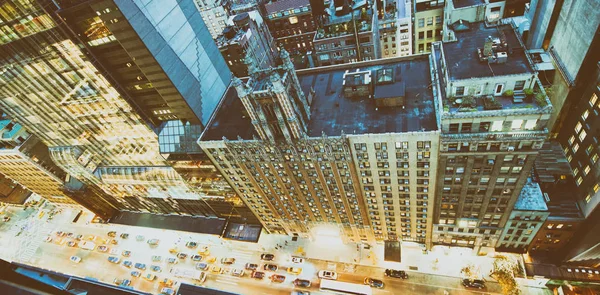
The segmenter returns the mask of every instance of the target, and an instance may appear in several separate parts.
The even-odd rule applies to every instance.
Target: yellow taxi
[[[179,249],[176,247],[171,248],[169,249],[169,253],[174,254],[175,254],[179,253]]]
[[[211,265],[210,271],[214,273],[220,273],[221,271],[221,267],[217,266],[218,265],[213,265],[212,267]]]
[[[212,256],[210,256],[206,258],[205,262],[208,263],[214,263],[216,261],[216,257]]]
[[[288,273],[297,275],[301,274],[302,270],[302,268],[296,267],[291,267],[287,268],[287,270]]]

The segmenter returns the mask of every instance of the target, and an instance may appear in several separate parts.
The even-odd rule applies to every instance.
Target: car
[[[162,270],[160,266],[156,265],[153,265],[149,268],[153,271],[156,272],[161,272]]]
[[[205,262],[210,263],[214,263],[216,261],[216,257],[212,256],[208,256],[205,260]]]
[[[122,279],[115,278],[113,281],[114,284],[117,285],[117,286],[122,284],[124,280]]]
[[[167,263],[172,264],[177,264],[178,262],[179,261],[175,258],[171,257],[167,259]]]
[[[129,235],[128,233],[122,233],[120,236],[120,238],[124,239],[128,239]]]
[[[292,261],[293,263],[297,263],[300,264],[304,262],[304,258],[296,257],[292,257]]]
[[[187,258],[187,254],[182,252],[181,252],[177,254],[177,256],[179,259],[183,259],[182,260]]]
[[[47,243],[52,242],[53,238],[50,236],[49,236],[45,238],[45,242],[49,242]]]
[[[284,282],[286,277],[282,275],[274,274],[270,277],[270,280],[273,282],[280,283]]]
[[[196,261],[201,261],[203,257],[200,255],[196,254],[191,256],[191,260]]]
[[[274,264],[265,264],[263,267],[264,270],[272,271],[274,272],[278,270],[278,266]]]
[[[338,274],[334,271],[324,270],[320,270],[318,273],[318,277],[322,279],[337,280],[338,276]]]
[[[114,245],[118,245],[118,240],[114,239],[110,239],[112,240],[109,240],[108,244]]]
[[[130,257],[131,255],[131,251],[127,250],[125,250],[120,254],[125,257]]]
[[[196,242],[190,241],[186,243],[186,247],[190,248],[191,249],[195,248],[199,245]]]
[[[81,234],[78,235],[74,238],[79,241],[83,239],[84,236]]]
[[[465,287],[470,288],[474,288],[481,289],[485,288],[485,283],[483,280],[477,279],[473,280],[467,279],[463,279],[462,281],[462,285]]]
[[[146,269],[146,265],[142,263],[135,263],[134,267],[137,269],[144,270]]]
[[[221,267],[214,265],[210,268],[210,270],[211,272],[216,273],[220,273],[221,271]]]
[[[384,287],[384,283],[381,280],[368,277],[367,276],[364,280],[364,284],[366,285],[370,285],[371,287],[378,288],[380,289]]]
[[[113,255],[118,255],[120,252],[118,248],[112,248],[109,253]]]
[[[408,279],[408,274],[404,271],[402,270],[386,269],[384,273],[384,275],[389,277],[396,278]]]
[[[76,263],[80,263],[82,260],[82,258],[78,256],[71,256],[70,259],[70,261]]]
[[[291,293],[291,295],[310,295],[311,293],[309,291],[301,290],[293,290]]]
[[[171,288],[167,287],[163,287],[160,292],[161,295],[173,295],[175,292],[175,290]]]
[[[112,263],[118,264],[120,262],[120,258],[115,256],[109,256],[107,260]]]
[[[250,263],[246,263],[245,268],[247,270],[252,270],[252,271],[257,269],[258,268],[258,264]]]
[[[127,287],[131,285],[131,281],[127,279],[124,279],[120,285],[120,286],[124,286]]]
[[[169,249],[169,253],[174,254],[175,254],[179,253],[179,249],[176,247],[171,248]]]
[[[134,264],[130,261],[124,261],[122,265],[126,267],[131,268],[133,265]]]
[[[273,258],[276,257],[272,254],[263,254],[259,257],[261,257],[261,260],[267,261],[271,261],[275,259]]]
[[[156,275],[155,275],[151,273],[147,273],[144,277],[145,280],[150,281],[154,281],[156,279]]]
[[[3,219],[4,222],[7,222],[11,220],[11,217],[7,216],[4,216]]]
[[[146,238],[142,235],[137,235],[136,237],[136,241],[144,241],[145,239]]]
[[[221,261],[222,264],[230,265],[235,263],[235,258],[222,258]]]
[[[69,241],[67,244],[68,247],[77,247],[77,245],[78,245],[76,241]]]
[[[148,244],[152,246],[157,246],[159,243],[159,239],[151,239],[147,241]]]
[[[116,237],[116,233],[117,235],[116,231],[111,231],[106,234],[110,237]]]
[[[296,278],[293,282],[294,285],[298,287],[304,287],[309,288],[311,285],[311,281],[309,280]]]
[[[151,258],[152,261],[155,262],[160,262],[162,259],[162,257],[158,255],[153,255]]]
[[[110,249],[106,246],[102,245],[103,246],[100,246],[97,248],[99,252],[106,252]]]
[[[139,277],[141,276],[141,272],[139,271],[131,271],[131,273],[130,273],[132,277]]]
[[[160,282],[160,283],[166,287],[172,287],[174,283],[174,281],[168,278],[165,278],[164,280]]]
[[[252,279],[253,278],[262,280],[265,276],[265,273],[263,272],[257,271],[253,271],[251,275]]]
[[[197,263],[195,267],[197,269],[202,270],[206,270],[208,268],[208,264],[206,263],[204,263],[200,262],[202,263]]]
[[[199,248],[198,249],[197,253],[201,255],[208,255],[210,253],[208,248],[207,246],[203,246]]]
[[[67,237],[72,238],[73,238],[74,234],[75,233],[70,233],[72,232],[68,233],[67,232]]]
[[[245,273],[243,269],[234,269],[231,271],[231,275],[233,276],[240,277],[244,276]]]
[[[288,267],[287,270],[288,273],[292,274],[297,275],[301,274],[302,270],[302,268],[294,267]]]

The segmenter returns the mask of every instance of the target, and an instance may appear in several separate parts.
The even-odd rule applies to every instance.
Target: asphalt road
[[[361,284],[366,276],[382,279],[385,285],[385,289],[373,289],[373,294],[416,294],[452,294],[499,294],[499,286],[494,283],[488,283],[488,290],[478,291],[467,290],[461,286],[458,278],[409,272],[410,278],[405,280],[384,277],[382,268],[360,266],[309,259],[301,264],[291,263],[291,255],[278,255],[272,263],[277,264],[279,268],[276,273],[287,276],[284,283],[273,283],[267,278],[260,280],[250,278],[247,272],[244,277],[234,277],[230,273],[233,268],[243,268],[246,262],[258,263],[261,268],[260,253],[238,245],[234,247],[229,243],[204,235],[118,225],[104,225],[79,223],[75,224],[70,222],[74,216],[69,213],[58,215],[50,222],[38,218],[37,212],[32,214],[18,208],[13,214],[13,219],[7,224],[0,224],[0,255],[3,259],[16,261],[81,277],[92,277],[107,283],[112,283],[116,279],[130,279],[134,289],[157,294],[163,286],[159,282],[166,278],[170,278],[178,282],[195,283],[190,280],[172,277],[170,270],[173,266],[193,269],[196,263],[189,258],[197,250],[185,248],[185,242],[192,240],[209,248],[210,255],[217,259],[213,264],[225,268],[224,272],[219,274],[208,272],[207,280],[202,284],[208,287],[243,294],[290,294],[294,287],[292,281],[297,278],[309,279],[313,283],[311,288],[301,288],[315,294],[319,294],[317,272],[322,269],[336,270],[339,274],[339,280]],[[114,229],[118,234],[125,232],[130,234],[128,239],[116,238],[118,245],[108,245],[116,254],[103,253],[96,250],[90,251],[75,247],[67,247],[66,242],[74,239],[66,238],[62,245],[56,235],[56,231],[71,232],[75,234],[92,235],[108,239],[107,233]],[[122,265],[123,260],[129,260],[135,263],[145,263],[148,268],[141,274],[154,273],[159,279],[152,281],[148,281],[142,278],[133,278],[130,274],[134,268],[128,268]],[[188,258],[173,265],[167,263],[166,259],[175,256],[168,251],[175,246],[181,252],[188,253]],[[291,265],[302,268],[302,273],[298,275],[287,274],[286,269]],[[226,257],[236,258],[235,264],[225,266],[220,263],[220,259]],[[121,258],[120,264],[112,264],[106,259],[110,256],[117,256]],[[153,238],[161,239],[159,245],[155,247],[148,245],[146,241]],[[68,259],[74,255],[82,258],[82,263],[73,263]],[[161,272],[150,272],[150,265],[157,265],[163,268]],[[152,255],[162,256],[161,262],[151,262]],[[121,255],[123,250],[131,251],[131,256],[126,258]],[[136,235],[144,235],[144,241],[136,241]],[[47,235],[53,238],[53,242],[45,242]],[[543,294],[526,290],[524,294]],[[31,248],[30,253],[21,248]],[[18,236],[14,237],[19,231],[23,232]],[[266,272],[268,277],[273,272]]]

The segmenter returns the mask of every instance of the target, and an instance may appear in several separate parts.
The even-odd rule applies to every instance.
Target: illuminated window
[[[563,224],[559,224],[555,227],[558,229],[561,229],[564,225]]]
[[[547,229],[553,229],[554,225],[555,224],[548,224],[547,227]]]
[[[579,168],[576,167],[573,171],[574,175],[580,174],[579,173]]]
[[[579,135],[579,137],[580,141],[584,141],[584,140],[586,137],[587,136],[587,132],[584,130],[583,129]]]
[[[591,97],[589,102],[592,107],[595,105],[598,99],[597,95],[595,93],[591,95],[593,96]]]
[[[575,140],[575,136],[574,135],[570,137],[568,141],[571,146]]]
[[[597,162],[599,157],[598,154],[593,154],[591,158],[591,163],[594,164]]]
[[[579,133],[578,132],[582,129],[582,126],[581,121],[580,123],[579,121],[575,127],[575,132]]]
[[[592,153],[593,151],[593,147],[594,147],[591,143],[586,150],[586,152],[588,155]]]
[[[584,121],[588,118],[589,114],[589,110],[585,110],[582,114],[582,118]]]
[[[296,16],[292,16],[294,17],[291,17],[288,19],[290,23],[290,24],[294,24],[298,23],[298,18]]]
[[[576,142],[574,146],[573,144],[573,146],[572,150],[573,148],[573,153],[576,153],[577,152],[579,148],[579,144],[577,143]]]
[[[591,194],[588,194],[585,199],[585,202],[588,203],[591,201]]]
[[[590,171],[591,169],[589,165],[587,165],[584,169],[584,175],[587,175]]]
[[[513,130],[518,129],[520,129],[523,123],[523,120],[514,120],[512,121],[512,125],[511,127]]]
[[[573,157],[571,157],[573,156],[569,154],[567,155],[567,159],[570,163],[571,162]]]
[[[503,122],[501,121],[494,121],[492,125],[491,131],[500,131],[502,130]]]
[[[578,177],[576,182],[578,186],[583,182],[583,178],[581,177],[582,176]]]
[[[600,190],[600,184],[596,183],[593,188],[595,194],[596,192],[597,194],[598,190]]]

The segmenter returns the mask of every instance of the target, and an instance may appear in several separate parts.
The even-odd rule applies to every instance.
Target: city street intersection
[[[338,271],[340,281],[362,283],[366,276],[383,280],[385,286],[382,290],[373,288],[373,294],[501,294],[499,284],[488,280],[486,290],[468,290],[463,287],[459,277],[449,270],[462,267],[444,262],[444,254],[435,259],[437,266],[423,267],[422,272],[408,271],[410,278],[406,280],[383,277],[385,267],[403,268],[383,262],[376,251],[357,250],[356,247],[331,240],[326,246],[316,246],[324,241],[317,243],[308,240],[293,242],[286,236],[262,235],[258,243],[253,243],[223,240],[216,236],[148,228],[108,224],[89,223],[94,215],[85,212],[76,223],[71,223],[77,212],[66,209],[51,220],[47,220],[51,207],[46,205],[44,209],[34,208],[25,209],[9,206],[4,214],[11,216],[11,221],[0,224],[0,258],[81,277],[93,278],[111,284],[117,279],[128,279],[132,281],[131,287],[137,290],[157,294],[163,287],[160,282],[168,277],[178,282],[195,283],[190,280],[173,277],[170,271],[173,267],[194,269],[196,263],[189,258],[202,246],[207,246],[210,253],[204,256],[202,262],[206,262],[207,256],[215,257],[216,261],[210,265],[215,265],[224,269],[220,274],[209,271],[203,286],[243,294],[289,294],[295,289],[292,281],[297,278],[311,280],[311,288],[299,288],[320,295],[317,272],[324,269]],[[283,283],[273,283],[268,278],[273,272],[267,272],[264,280],[251,279],[247,270],[243,277],[231,276],[232,269],[243,269],[246,262],[255,263],[262,267],[260,256],[263,252],[276,255],[273,263],[280,266],[276,273],[287,277]],[[93,235],[106,240],[111,239],[106,235],[110,231],[117,231],[117,245],[107,245],[111,249],[105,253],[85,250],[78,247],[68,247],[67,242],[75,239],[55,235],[59,231],[73,233],[73,238],[81,233],[85,237]],[[145,263],[149,269],[142,271],[142,277],[134,278],[129,274],[136,269],[123,266],[125,259],[135,263]],[[188,255],[187,259],[178,259],[178,264],[170,264],[165,260],[176,256],[168,252],[173,248]],[[523,287],[524,294],[552,294],[548,289]],[[421,251],[416,251],[402,254],[413,264]],[[298,256],[299,252],[304,252],[305,261],[301,264],[296,264],[291,261],[292,256]],[[301,274],[295,275],[285,272],[291,266],[303,268]],[[220,258],[235,258],[234,265],[221,265]],[[147,273],[154,273],[158,279],[149,282],[143,278]],[[185,244],[189,241],[198,242],[198,249],[188,249]],[[117,265],[106,260],[110,256],[117,256],[122,260]],[[146,242],[150,239],[160,239],[159,245],[152,247]],[[72,256],[82,257],[82,263],[74,263],[68,260]],[[160,273],[149,270],[152,265],[160,265]],[[124,257],[120,254],[125,250],[131,251],[131,257]],[[161,256],[161,262],[151,262],[154,255]],[[128,233],[129,237],[125,239],[118,237],[122,233]],[[435,255],[427,256],[421,253],[426,259],[434,259]],[[144,236],[143,240],[136,240],[137,235]],[[51,242],[44,241],[48,236],[53,238]],[[463,261],[470,258],[459,256]],[[463,251],[464,247],[456,250]]]

